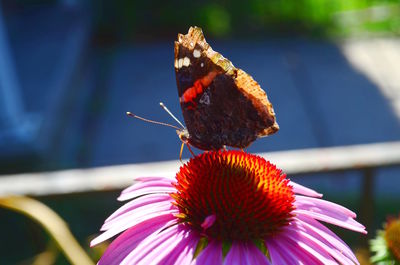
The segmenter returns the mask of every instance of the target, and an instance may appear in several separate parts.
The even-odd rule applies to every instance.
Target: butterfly
[[[174,65],[179,98],[180,103],[186,127],[177,131],[179,137],[190,149],[190,145],[203,150],[218,150],[227,146],[244,149],[258,138],[273,134],[279,130],[273,107],[268,98],[266,93],[254,79],[244,71],[236,67],[219,53],[213,50],[205,39],[201,27],[191,27],[186,35],[179,34],[174,46],[175,58]]]

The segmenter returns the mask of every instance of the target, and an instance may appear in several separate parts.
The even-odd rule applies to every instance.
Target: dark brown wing
[[[245,148],[257,138],[275,133],[279,128],[275,120],[275,114],[266,94],[252,77],[240,69],[235,68],[231,62],[213,50],[205,40],[200,28],[192,27],[187,35],[178,34],[178,39],[175,43],[175,70],[179,96],[184,118],[189,135],[188,143],[203,150],[220,149],[225,145],[240,148]]]

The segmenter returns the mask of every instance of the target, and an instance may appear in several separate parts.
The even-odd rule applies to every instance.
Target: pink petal
[[[305,210],[294,210],[293,212],[295,215],[302,216],[302,215],[308,217],[316,219],[325,222],[339,226],[350,230],[366,234],[365,227],[359,223],[349,217],[346,218],[345,216],[322,210],[322,212],[321,213],[317,213]]]
[[[161,264],[191,264],[191,263],[193,259],[196,248],[200,238],[198,234],[193,232],[188,233],[188,236],[181,240],[173,252],[172,252],[163,259],[160,263]]]
[[[242,265],[251,264],[264,264],[269,265],[270,263],[264,254],[251,242],[233,242],[231,247],[224,261],[224,265],[228,265],[235,264],[239,265],[244,264]]]
[[[302,215],[306,216],[322,221],[326,222],[352,230],[366,234],[365,227],[361,224],[354,220],[355,214],[346,208],[331,202],[326,201],[319,199],[312,198],[300,196],[296,196],[295,204],[296,208],[292,213],[296,215]]]
[[[109,245],[107,249],[103,254],[100,260],[99,259],[98,265],[116,265],[120,263],[143,239],[149,235],[153,231],[147,231],[150,233],[139,233],[133,229],[129,229],[122,234]]]
[[[111,220],[119,216],[136,208],[138,208],[145,205],[163,201],[173,201],[173,199],[167,194],[148,194],[150,195],[143,196],[131,201],[130,201],[122,206],[106,219],[106,222]]]
[[[205,230],[212,226],[216,220],[216,215],[214,214],[207,216],[201,225],[201,227]]]
[[[163,193],[167,194],[175,192],[177,190],[173,187],[163,186],[151,186],[147,187],[142,187],[139,189],[121,193],[121,194],[117,199],[120,201],[128,200],[148,194],[152,194],[159,193],[163,194]]]
[[[161,201],[163,202],[158,202],[142,206],[120,215],[112,219],[105,222],[101,228],[101,231],[117,228],[115,227],[125,227],[124,230],[132,226],[137,222],[144,219],[147,219],[147,216],[151,214],[165,212],[175,212],[179,210],[168,201]]]
[[[322,264],[321,261],[306,251],[302,251],[298,246],[291,241],[288,240],[284,238],[280,239],[278,244],[283,246],[282,248],[287,250],[286,254],[289,255],[300,264],[308,265],[309,264]]]
[[[222,243],[216,240],[212,240],[207,246],[199,255],[199,256],[195,259],[193,264],[200,264],[198,265],[207,264],[214,264],[219,265],[217,264],[222,264],[223,260],[222,249]]]
[[[161,194],[162,193],[166,190],[170,190],[171,189],[173,193],[175,190],[172,183],[171,179],[166,178],[162,177],[140,177],[142,178],[137,178],[138,182],[135,183],[127,188],[123,190],[119,198],[117,199],[122,200],[124,200],[134,198],[137,196],[141,196],[147,193],[157,193],[154,191],[161,190]]]
[[[148,215],[142,216],[142,218],[131,220],[131,222],[124,223],[118,226],[113,227],[110,229],[104,232],[96,238],[97,242],[101,242],[106,240],[118,234],[127,229],[128,229],[148,220],[152,220],[155,218],[159,217],[163,217],[167,219],[171,219],[176,220],[176,217],[173,215],[177,212],[168,211],[164,211],[166,212],[156,212]]]
[[[173,187],[172,183],[170,179],[153,177],[142,177],[144,178],[139,178],[140,181],[136,182],[130,186],[126,188],[121,192],[124,193],[128,193],[135,190],[151,186],[153,186],[158,187],[156,186],[163,187]]]
[[[260,251],[252,242],[250,244],[250,241],[247,245],[247,247],[248,247],[246,252],[247,256],[247,259],[249,262],[245,264],[265,264],[269,265],[270,263],[265,254]]]
[[[190,235],[191,231],[187,230],[181,225],[176,225],[159,232],[154,233],[143,240],[121,263],[121,265],[136,264],[158,264],[165,259],[168,261],[170,255],[180,255],[180,242]]]
[[[158,177],[153,177],[145,176],[143,177],[139,177],[135,178],[135,181],[138,182],[155,181],[162,181],[171,182],[169,183],[174,182],[176,181],[175,176],[169,177],[170,176]]]
[[[295,204],[298,208],[305,209],[311,209],[314,211],[318,209],[323,209],[335,212],[339,212],[343,214],[344,215],[354,218],[356,218],[356,214],[350,210],[338,204],[328,201],[320,199],[313,198],[297,195],[296,198]]]
[[[154,218],[145,221],[132,227],[121,235],[111,243],[106,252],[107,253],[112,254],[117,249],[121,247],[127,247],[134,248],[138,242],[142,240],[150,234],[164,226],[170,222],[175,221],[175,217],[171,215],[161,215]],[[106,240],[101,234],[90,242],[90,246],[92,247]]]
[[[337,236],[331,231],[323,225],[314,219],[303,216],[296,218],[299,223],[306,229],[305,231],[310,234],[317,238],[321,241],[335,249],[339,250],[343,254],[350,258],[354,263],[358,263],[357,259],[352,251],[349,246],[345,243]]]
[[[287,249],[280,246],[275,243],[280,241],[279,240],[271,239],[266,239],[265,242],[267,248],[270,256],[271,262],[273,264],[288,265],[297,264],[297,259],[291,255],[287,255]]]
[[[323,264],[333,264],[331,265],[337,264],[337,261],[330,256],[320,245],[316,243],[311,240],[306,240],[308,239],[303,236],[305,235],[300,235],[296,229],[291,230],[286,228],[285,234],[284,232],[280,235],[290,242],[295,245],[299,248],[313,256]]]
[[[323,195],[311,189],[301,185],[290,180],[289,185],[293,187],[293,190],[295,194],[300,194],[312,197],[317,197],[321,198]]]
[[[312,254],[323,262],[323,264],[337,264],[338,261],[341,264],[349,264],[353,265],[354,263],[346,257],[338,253],[336,249],[331,248],[316,238],[303,231],[297,227],[289,227],[289,226],[285,228],[286,232],[281,235],[296,243],[300,247]]]

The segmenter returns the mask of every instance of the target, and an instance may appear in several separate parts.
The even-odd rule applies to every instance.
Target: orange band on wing
[[[204,89],[205,88],[209,86],[218,73],[214,71],[210,72],[205,76],[195,81],[193,86],[187,89],[181,97],[179,102],[183,102],[185,103],[190,102],[194,103],[194,99],[199,95],[203,93]]]

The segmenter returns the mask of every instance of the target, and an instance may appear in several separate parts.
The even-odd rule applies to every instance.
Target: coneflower
[[[387,222],[384,225],[384,230],[378,230],[376,238],[370,241],[370,249],[375,255],[371,258],[371,262],[375,264],[381,264],[400,265],[400,215],[399,218],[389,218]]]
[[[181,167],[175,178],[151,177],[137,179],[136,183],[123,191],[119,199],[123,201],[130,200],[107,219],[102,228],[103,233],[90,243],[95,245],[122,232],[110,245],[98,264],[344,264],[358,264],[356,257],[345,243],[319,221],[325,222],[358,232],[366,233],[364,226],[355,221],[356,214],[339,205],[320,199],[322,195],[312,190],[290,181],[276,166],[258,156],[239,151],[211,151],[197,156]]]

